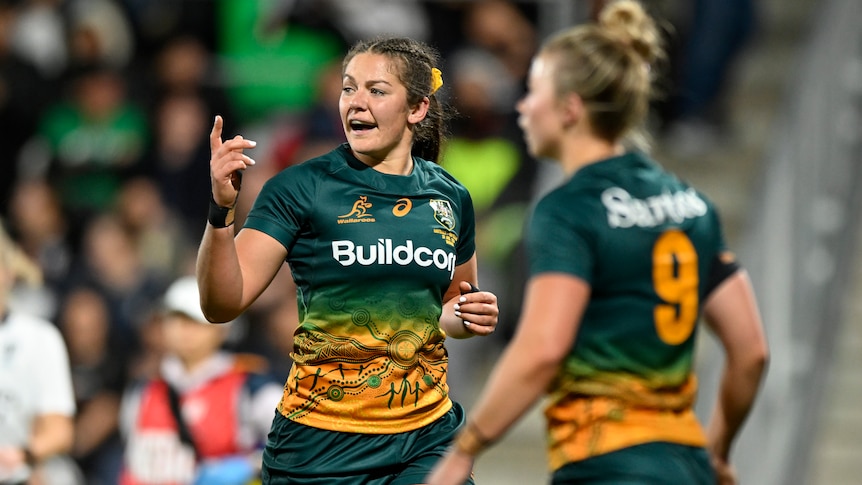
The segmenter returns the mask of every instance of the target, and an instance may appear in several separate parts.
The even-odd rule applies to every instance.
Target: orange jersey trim
[[[619,399],[600,397],[580,397],[561,404],[550,405],[545,412],[548,424],[549,467],[555,470],[567,464],[640,444],[661,441],[693,446],[703,446],[707,443],[703,430],[692,408],[680,410],[642,408],[629,406]]]

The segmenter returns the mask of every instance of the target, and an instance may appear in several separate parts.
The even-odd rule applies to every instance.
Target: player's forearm
[[[769,351],[751,283],[745,271],[741,269],[727,278],[712,294],[706,302],[704,309],[704,319],[722,343],[726,353],[725,364],[720,383],[719,394],[707,430],[709,448],[714,457],[727,461],[733,441],[751,409],[766,369]]]
[[[505,349],[468,421],[487,440],[497,440],[543,396],[574,343],[581,318],[591,289],[585,281],[560,273],[549,273],[533,277],[527,284],[522,312],[515,335]]]
[[[559,367],[559,362],[542,352],[540,348],[513,340],[504,351],[498,363],[495,367],[482,394],[468,417],[469,426],[464,433],[475,433],[489,445],[503,437],[515,423],[521,419],[544,394]]]
[[[205,231],[197,254],[196,269],[197,280],[200,289],[201,305],[203,311],[207,318],[214,322],[223,322],[231,320],[237,316],[241,311],[243,285],[241,268],[238,259],[234,238],[234,227],[215,228],[208,224]]]
[[[757,395],[766,365],[766,356],[762,358],[750,358],[746,363],[737,363],[729,361],[725,368],[721,381],[718,399],[707,428],[708,446],[712,453],[724,460],[728,459],[732,444],[750,411]]]

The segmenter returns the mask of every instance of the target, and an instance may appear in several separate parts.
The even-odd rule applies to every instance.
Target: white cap
[[[163,301],[165,311],[181,313],[193,319],[203,323],[210,323],[205,317],[200,305],[200,294],[195,276],[185,276],[180,278],[171,284],[165,293]]]

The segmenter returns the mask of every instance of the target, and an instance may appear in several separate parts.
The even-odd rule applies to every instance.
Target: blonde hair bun
[[[609,36],[612,36],[631,48],[648,63],[652,63],[662,55],[661,38],[655,23],[640,3],[634,0],[618,0],[608,3],[600,12],[598,20],[599,25],[605,29]]]

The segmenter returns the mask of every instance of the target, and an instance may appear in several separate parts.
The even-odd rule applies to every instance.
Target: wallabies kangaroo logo
[[[337,217],[342,220],[349,219],[363,219],[373,217],[372,213],[368,213],[368,210],[373,204],[367,201],[367,196],[362,195],[354,203],[351,210],[345,214]]]

